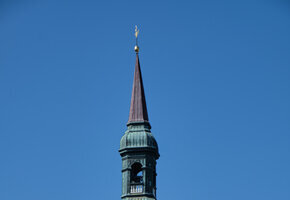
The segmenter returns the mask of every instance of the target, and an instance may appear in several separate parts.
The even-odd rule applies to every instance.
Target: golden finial
[[[135,30],[136,44],[134,48],[135,52],[138,53],[139,52],[138,41],[139,30],[136,24],[135,26]]]

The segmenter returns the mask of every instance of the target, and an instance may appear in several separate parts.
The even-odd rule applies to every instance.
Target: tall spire
[[[129,117],[128,125],[129,124],[133,122],[149,122],[146,104],[145,95],[142,78],[139,59],[138,52],[136,52],[136,61],[135,68],[133,85],[130,110]]]
[[[139,57],[138,52],[139,54],[139,48],[137,42],[139,31],[137,27],[136,25],[135,29],[136,45],[134,49],[135,49],[136,55],[136,61],[135,68],[133,85],[130,110],[128,124],[136,122],[149,122],[146,104],[145,95],[143,84],[141,71],[140,66]]]

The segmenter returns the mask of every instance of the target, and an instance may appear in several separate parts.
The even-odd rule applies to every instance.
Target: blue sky
[[[153,132],[158,142],[161,156],[157,166],[157,187],[158,199],[239,200],[290,200],[290,194],[290,44],[290,4],[287,0],[201,1],[58,1],[15,1],[1,0],[0,8],[0,200],[72,200],[121,199],[121,159],[118,153],[119,142],[125,130],[128,118],[135,60],[134,45],[134,25],[138,25],[140,29],[140,58],[149,116]]]

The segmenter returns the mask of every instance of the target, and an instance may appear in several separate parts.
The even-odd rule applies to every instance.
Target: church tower
[[[136,55],[136,60],[133,85],[129,118],[127,125],[127,129],[120,142],[120,147],[119,151],[122,158],[122,193],[121,200],[156,200],[156,161],[159,157],[158,146],[156,141],[150,130],[151,128],[148,117],[144,90],[139,59],[139,48],[136,43],[135,49]],[[136,27],[136,34],[135,32],[136,40],[139,32]]]

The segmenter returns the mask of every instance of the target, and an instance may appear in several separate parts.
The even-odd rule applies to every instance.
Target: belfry
[[[156,161],[159,157],[158,145],[154,137],[151,132],[151,127],[149,121],[142,78],[139,59],[139,48],[137,44],[138,31],[136,26],[135,34],[136,38],[136,44],[135,48],[136,56],[136,60],[133,85],[130,109],[129,118],[127,125],[127,129],[120,142],[120,147],[119,151],[122,158],[122,193],[121,200],[156,200]]]

